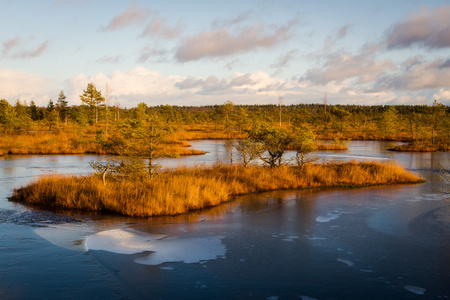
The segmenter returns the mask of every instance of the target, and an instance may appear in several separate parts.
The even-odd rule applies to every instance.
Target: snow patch
[[[68,224],[70,225],[61,224],[63,225],[53,225],[46,227],[41,227],[34,229],[34,232],[41,237],[45,239],[54,245],[60,247],[68,249],[77,251],[84,252],[88,250],[85,244],[85,239],[88,234],[94,230],[88,226],[80,225]]]
[[[329,222],[332,220],[339,218],[339,216],[342,214],[334,212],[330,212],[326,214],[328,215],[322,216],[318,216],[316,219],[317,222],[322,222],[320,223]]]
[[[213,236],[203,237],[171,237],[169,238],[164,235],[157,235],[144,233],[129,229],[114,229],[96,233],[90,236],[86,240],[86,247],[90,250],[102,250],[122,254],[133,254],[145,252],[153,252],[145,257],[138,258],[134,262],[147,265],[158,265],[167,262],[199,263],[200,262],[224,257],[226,253],[226,248],[222,241],[222,237]]]

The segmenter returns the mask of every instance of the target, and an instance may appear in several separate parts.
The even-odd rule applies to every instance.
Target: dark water
[[[294,191],[275,192],[239,197],[234,201],[212,209],[181,216],[144,219],[110,216],[88,215],[75,212],[49,212],[26,207],[6,201],[13,189],[43,174],[60,173],[89,173],[89,160],[101,159],[96,156],[7,156],[0,159],[0,299],[327,299],[445,299],[450,297],[450,209],[437,190],[440,183],[438,170],[441,165],[450,166],[450,153],[398,153],[386,151],[386,144],[378,142],[351,142],[349,151],[318,153],[322,160],[393,160],[418,173],[427,180],[424,184],[381,187],[348,190]],[[193,143],[195,148],[208,151],[208,155],[161,162],[166,166],[212,163],[218,160],[227,161],[229,156],[221,141],[200,141]]]

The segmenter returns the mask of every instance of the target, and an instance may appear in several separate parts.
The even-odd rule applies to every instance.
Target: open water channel
[[[14,187],[19,187],[42,175],[56,173],[90,173],[89,162],[102,157],[85,155],[47,156],[0,156],[0,299],[289,299],[448,299],[450,295],[450,205],[435,188],[439,186],[439,167],[450,165],[450,153],[399,153],[387,151],[385,142],[355,141],[349,143],[349,151],[318,153],[322,160],[392,160],[426,178],[426,183],[357,189],[284,191],[238,197],[235,201],[213,208],[175,217],[143,218],[97,215],[66,211],[51,212],[8,202]],[[164,166],[189,165],[229,160],[222,141],[192,141],[193,148],[208,151],[206,155],[161,161]]]

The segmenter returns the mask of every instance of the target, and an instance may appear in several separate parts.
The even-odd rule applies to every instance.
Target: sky
[[[328,1],[286,0],[168,1],[88,0],[0,0],[0,99],[7,99],[12,105],[16,100],[32,102],[45,107],[51,98],[56,102],[60,90],[64,92],[70,105],[81,105],[80,96],[90,81],[109,98],[109,105],[131,108],[142,102],[150,106],[163,105],[195,106],[221,104],[229,100],[236,104],[281,104],[324,103],[324,97],[329,104],[383,105],[431,105],[434,100],[450,106],[450,3],[446,0],[417,1],[413,0],[376,1],[354,0]]]

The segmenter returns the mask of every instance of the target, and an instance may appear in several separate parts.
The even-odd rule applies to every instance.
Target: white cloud
[[[447,105],[450,105],[450,88],[443,88],[433,95],[433,99],[436,99],[437,101]]]
[[[41,56],[48,48],[49,41],[47,40],[33,47],[28,45],[32,42],[32,38],[31,38],[24,42],[21,37],[16,37],[6,41],[3,43],[2,56],[6,58],[19,59],[27,59]]]
[[[234,59],[231,61],[227,62],[225,66],[228,70],[232,70],[235,67],[240,64],[242,64],[242,62],[238,59]]]
[[[298,50],[291,50],[284,54],[283,56],[279,57],[277,61],[270,66],[276,68],[281,68],[287,66],[291,60],[295,59],[295,58],[298,52]]]
[[[52,86],[56,81],[49,79],[38,76],[39,75],[24,73],[19,71],[4,69],[0,69],[0,98],[8,100],[11,104],[17,100],[26,101],[29,103],[32,101],[39,105],[46,105],[51,97],[49,97],[49,92],[52,88]]]
[[[350,79],[355,79],[356,84],[364,84],[375,80],[387,71],[396,69],[396,67],[390,59],[380,60],[376,60],[371,53],[362,52],[364,53],[356,55],[348,53],[337,53],[329,55],[325,63],[320,67],[315,67],[307,70],[301,80],[309,82],[313,84],[325,85],[331,82],[341,82]]]
[[[289,39],[292,35],[293,27],[297,22],[293,21],[284,26],[276,28],[274,31],[268,32],[265,26],[259,25],[244,27],[234,32],[227,29],[222,29],[207,31],[189,36],[184,38],[178,48],[175,56],[178,61],[183,62],[197,60],[207,57],[224,57],[239,53],[243,53],[253,51],[264,48],[268,49],[277,45]]]
[[[247,95],[247,97],[251,97],[251,95],[269,95],[273,96],[278,94],[286,83],[285,81],[277,79],[262,71],[247,73],[246,74],[236,73],[228,78],[224,78],[220,79],[214,76],[210,76],[204,79],[197,79],[192,77],[188,77],[181,81],[176,83],[175,86],[181,90],[189,90],[193,93],[199,95],[215,95],[219,94],[232,95]]]
[[[232,26],[239,24],[243,22],[248,19],[252,12],[253,11],[249,10],[241,13],[234,17],[223,19],[216,18],[212,23],[212,27],[215,28],[220,28]]]
[[[284,105],[303,103],[320,103],[325,91],[325,86],[310,86],[296,80],[281,80],[261,71],[246,73],[236,73],[224,78],[210,76],[202,78],[188,77],[173,75],[165,76],[158,72],[141,67],[137,67],[128,71],[115,70],[109,75],[101,73],[90,76],[80,74],[61,82],[44,78],[33,74],[27,74],[10,70],[0,70],[0,98],[5,98],[12,103],[17,99],[29,101],[34,100],[38,105],[45,106],[50,98],[57,99],[58,91],[63,90],[66,95],[70,105],[81,105],[79,97],[89,82],[93,82],[103,94],[107,83],[110,87],[110,104],[114,105],[118,101],[122,107],[134,107],[141,102],[154,106],[163,104],[191,106],[196,105],[202,105],[221,104],[228,100],[232,101],[236,104],[276,104],[279,96],[283,96]],[[385,104],[398,104],[415,103],[420,104],[431,97],[426,97],[421,93],[417,95],[400,95],[396,92],[391,90],[373,91],[369,93],[362,87],[349,84],[345,82],[331,82],[326,85],[327,96],[330,104],[362,104],[366,105]],[[435,98],[445,103],[450,93],[449,88],[443,88],[439,91],[435,90]],[[23,86],[27,87],[25,93]]]
[[[326,37],[324,47],[324,51],[328,52],[335,47],[335,46],[338,41],[339,40],[344,38],[347,34],[351,27],[350,25],[347,25],[340,27],[338,30],[334,35],[335,36],[330,35]]]
[[[444,60],[441,58],[437,58],[432,61],[420,61],[413,58],[414,65],[409,64],[406,69],[396,73],[391,74],[387,74],[377,79],[374,88],[375,91],[388,89],[395,90],[411,90],[432,89],[449,87],[450,83],[450,67],[449,60]]]
[[[419,10],[406,16],[403,21],[393,26],[387,33],[386,41],[388,48],[404,48],[416,45],[428,48],[446,48],[450,47],[450,5],[443,5],[432,9],[423,7]]]
[[[117,55],[113,56],[108,54],[96,60],[96,63],[117,63],[124,57],[121,55]]]
[[[146,62],[147,60],[158,61],[156,62],[161,62],[166,60],[169,53],[169,51],[163,48],[146,46],[141,50],[141,54],[137,61],[143,63],[141,62]]]
[[[142,33],[142,37],[161,37],[167,39],[172,39],[178,37],[180,34],[180,29],[176,27],[171,27],[167,25],[166,24],[167,20],[157,15],[156,15],[152,17],[152,18],[144,29]]]
[[[142,23],[147,19],[151,12],[149,9],[141,8],[137,7],[136,3],[132,3],[131,6],[116,17],[115,16],[107,26],[103,28],[106,31],[113,31],[125,27],[133,25],[138,25]]]

